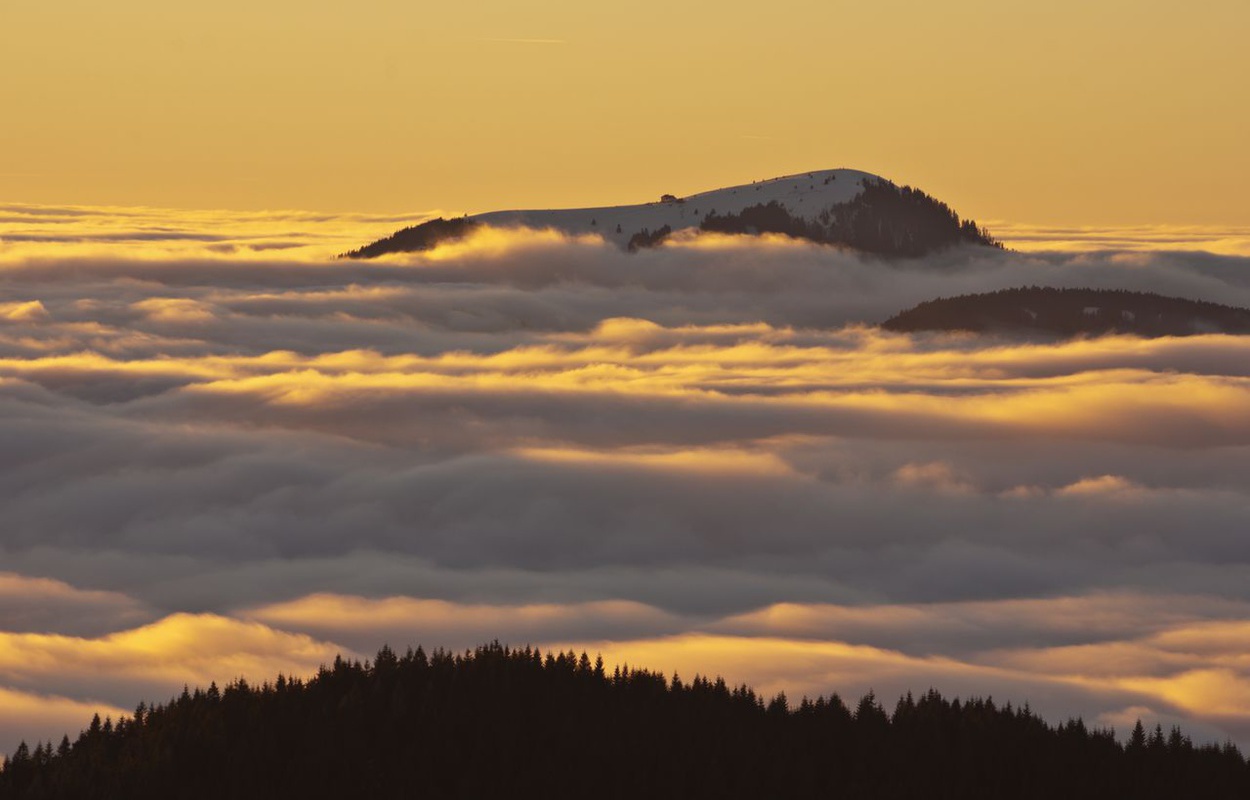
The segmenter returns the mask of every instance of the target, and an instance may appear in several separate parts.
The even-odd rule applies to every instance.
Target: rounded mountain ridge
[[[497,227],[553,228],[572,234],[596,234],[623,247],[639,231],[656,231],[666,226],[673,232],[698,227],[708,214],[740,214],[748,208],[776,202],[794,216],[814,220],[821,211],[831,206],[851,201],[861,194],[866,182],[892,184],[888,180],[864,171],[843,168],[806,172],[704,191],[685,196],[661,193],[654,201],[643,204],[564,209],[503,210],[470,215],[469,219]]]
[[[472,235],[479,227],[553,230],[572,237],[594,237],[631,251],[660,245],[671,235],[683,231],[738,235],[773,234],[885,256],[911,257],[962,244],[998,246],[988,233],[969,220],[962,220],[948,206],[921,191],[861,170],[843,168],[806,172],[681,196],[664,192],[648,203],[580,208],[503,210],[426,221],[344,255],[365,259],[389,253],[422,251]]]

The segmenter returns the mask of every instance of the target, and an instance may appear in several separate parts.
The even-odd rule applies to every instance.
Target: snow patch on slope
[[[689,195],[645,204],[573,209],[499,211],[473,215],[471,219],[495,227],[551,228],[575,235],[596,234],[623,247],[635,233],[645,229],[653,232],[667,225],[674,231],[698,227],[704,218],[713,211],[719,214],[739,213],[749,207],[777,201],[793,216],[815,221],[820,212],[836,204],[848,202],[862,193],[865,182],[885,180],[870,173],[849,169],[836,169],[809,172]]]

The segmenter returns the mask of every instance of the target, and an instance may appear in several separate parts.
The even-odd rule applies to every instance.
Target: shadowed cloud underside
[[[751,682],[764,692],[892,695],[910,689],[1013,698],[1056,720],[1075,714],[1123,729],[1137,717],[1183,724],[1199,738],[1250,740],[1250,601],[1243,534],[1250,519],[1250,338],[1220,334],[1146,340],[1122,336],[1033,344],[963,335],[886,333],[871,325],[925,299],[1028,285],[1135,289],[1250,306],[1250,265],[1243,256],[1160,251],[1085,253],[955,250],[893,266],[811,243],[726,236],[677,241],[631,256],[595,237],[489,229],[425,254],[346,263],[329,255],[397,227],[395,218],[213,215],[180,223],[158,211],[7,206],[0,233],[0,491],[6,523],[0,541],[0,749],[78,729],[96,708],[108,714],[181,691],[183,684],[312,672],[339,652],[367,655],[383,644],[463,647],[494,639],[603,652],[604,659]]]

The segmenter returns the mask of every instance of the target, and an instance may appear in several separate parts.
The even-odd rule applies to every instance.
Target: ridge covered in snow
[[[814,222],[820,212],[834,205],[848,202],[860,195],[866,182],[890,182],[873,174],[851,169],[835,169],[801,173],[753,183],[717,189],[682,197],[668,195],[646,204],[573,209],[531,210],[509,210],[470,215],[469,219],[496,227],[552,228],[571,234],[595,234],[624,247],[633,235],[644,230],[654,232],[668,225],[674,232],[689,228],[698,228],[708,213],[737,214],[750,207],[776,202],[794,217]]]
[[[657,246],[673,233],[701,230],[740,235],[777,234],[889,257],[913,257],[956,245],[1002,246],[971,220],[962,220],[945,204],[914,188],[902,187],[870,173],[849,169],[808,172],[678,197],[667,193],[651,203],[568,209],[494,211],[455,218],[428,220],[344,255],[355,258],[371,258],[388,253],[421,251],[468,236],[478,227],[550,229],[574,236],[592,235],[629,250]]]

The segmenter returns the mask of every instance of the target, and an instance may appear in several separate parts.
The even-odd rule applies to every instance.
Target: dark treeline
[[[132,717],[94,722],[75,740],[19,748],[0,775],[0,798],[129,798],[489,797],[728,798],[1110,798],[1245,797],[1250,791],[1250,771],[1235,746],[1196,746],[1178,730],[1146,732],[1139,723],[1127,744],[1119,744],[1111,731],[1087,728],[1079,719],[1052,727],[1024,707],[944,698],[935,692],[902,698],[889,712],[870,694],[850,708],[836,696],[791,705],[782,694],[767,702],[748,688],[699,677],[689,681],[626,667],[606,671],[600,659],[493,645],[462,654],[380,651],[372,664],[338,660],[307,681],[283,677],[256,687],[240,680],[222,689],[190,690],[162,705],[139,706]]]
[[[654,247],[660,244],[672,234],[672,229],[670,225],[665,225],[653,232],[645,228],[633,234],[628,241],[626,249],[630,252],[635,252],[640,248],[647,248]]]
[[[432,249],[442,242],[458,240],[467,236],[480,225],[477,221],[464,217],[449,219],[439,217],[414,226],[402,229],[391,235],[346,253],[341,254],[340,258],[374,258],[389,253],[422,251]]]
[[[918,257],[934,251],[962,244],[969,244],[1000,247],[999,243],[973,221],[963,220],[945,204],[912,187],[899,187],[886,181],[866,181],[862,192],[852,200],[822,210],[814,221],[794,216],[776,201],[747,208],[737,214],[709,214],[700,225],[703,230],[731,233],[776,233],[817,242],[844,246],[879,255],[903,257]]]
[[[1250,310],[1208,302],[1183,299],[1136,291],[1078,288],[1046,288],[1033,286],[926,301],[883,322],[883,328],[897,331],[958,330],[982,332],[1038,334],[1063,337],[1120,333],[1149,337],[1180,336],[1208,333],[1250,334]]]

